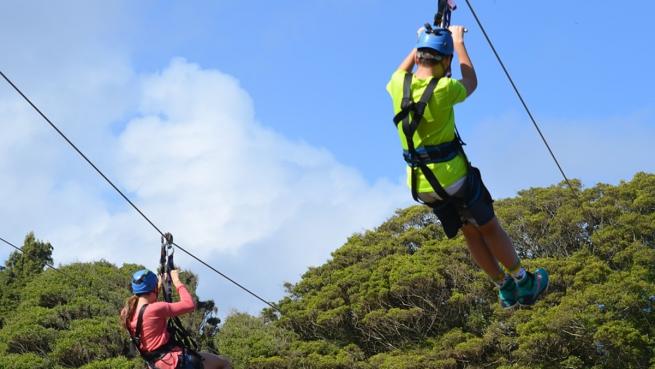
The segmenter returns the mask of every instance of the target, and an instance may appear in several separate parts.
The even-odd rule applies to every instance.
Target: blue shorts
[[[185,349],[183,353],[179,355],[178,363],[175,369],[204,369],[203,361],[202,357],[197,353],[186,350]]]
[[[470,167],[466,182],[457,193],[453,194],[454,200],[431,205],[435,214],[439,219],[444,230],[448,238],[454,238],[457,234],[459,229],[465,224],[471,224],[479,226],[485,225],[495,217],[495,213],[493,207],[493,200],[481,177],[480,171],[474,167]]]

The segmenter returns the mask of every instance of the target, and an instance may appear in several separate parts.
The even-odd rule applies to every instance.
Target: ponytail
[[[126,300],[124,309],[122,310],[120,315],[122,324],[124,328],[126,328],[129,332],[129,324],[133,317],[138,304],[139,296],[133,295]]]

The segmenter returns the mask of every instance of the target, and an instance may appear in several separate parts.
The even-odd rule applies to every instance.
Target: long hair
[[[120,314],[121,319],[121,323],[125,329],[129,330],[129,324],[133,317],[138,304],[139,296],[133,295],[126,300],[125,305]]]

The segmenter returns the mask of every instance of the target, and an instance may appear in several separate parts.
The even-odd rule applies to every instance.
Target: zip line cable
[[[595,217],[590,210],[586,209],[578,191],[574,188],[555,155],[528,106],[518,89],[508,70],[505,65],[495,47],[469,0],[465,0],[469,9],[495,56],[511,85],[533,124],[564,179],[587,218],[590,223],[595,223]],[[585,229],[589,236],[588,235],[586,242],[594,248],[594,243],[591,237],[591,231]]]
[[[0,241],[11,247],[15,249],[21,253],[27,256],[30,256],[26,254],[25,253],[20,247],[19,247],[6,240],[1,237],[0,236]],[[47,266],[51,269],[68,276],[67,274],[55,267],[49,263],[46,263],[46,267]]]
[[[89,164],[111,187],[163,237],[164,233],[154,223],[96,166],[56,125],[9,79],[1,70],[0,75],[49,125]],[[172,243],[182,251],[208,268],[249,294],[277,311],[281,313],[280,309],[270,302],[264,299],[258,295],[202,260],[190,252],[176,244]]]
[[[185,253],[209,269],[213,271],[222,277],[238,287],[261,301],[281,314],[282,312],[277,306],[270,302],[263,299],[253,292],[244,286],[228,276],[218,270],[207,263],[201,259],[197,257],[174,242],[172,244]]]
[[[26,102],[62,137],[98,174],[126,201],[159,233],[163,236],[163,232],[126,196],[86,155],[49,119],[8,77],[0,70],[0,75],[10,84],[17,93],[21,95]]]
[[[87,283],[83,280],[81,281],[79,277],[83,278],[88,281],[89,279],[95,282],[99,282],[96,275],[91,274],[90,277],[86,276],[82,277],[78,275],[73,275],[55,267],[49,263],[45,263],[47,267],[51,269],[56,271],[69,279],[75,287],[80,288],[87,291],[93,296],[94,292]],[[26,257],[30,257],[23,249],[0,237],[0,241],[22,253]],[[36,260],[35,256],[31,258]]]
[[[469,9],[476,21],[489,45],[510,83],[513,89],[528,115],[555,163],[567,184],[578,200],[579,200],[578,194],[566,175],[563,169],[550,146],[528,106],[518,89],[508,70],[505,65],[487,33],[471,4],[469,0],[465,0]]]

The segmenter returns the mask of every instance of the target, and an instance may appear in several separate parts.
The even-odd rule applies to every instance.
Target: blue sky
[[[434,1],[412,2],[383,0],[231,1],[134,1],[96,2],[70,0],[55,6],[45,1],[7,2],[0,17],[0,41],[12,52],[4,54],[0,66],[124,189],[162,226],[215,265],[274,301],[281,296],[283,281],[295,281],[308,266],[322,263],[349,235],[375,226],[411,201],[403,182],[403,162],[391,121],[392,109],[384,88],[391,73],[414,44],[416,28],[433,17]],[[652,91],[654,58],[649,17],[655,5],[645,1],[618,12],[614,2],[567,2],[565,10],[555,11],[550,2],[474,1],[477,11],[570,177],[582,179],[584,185],[629,180],[636,171],[654,171],[655,106]],[[30,230],[54,243],[57,262],[104,258],[116,263],[139,262],[154,268],[147,246],[156,248],[157,237],[6,87],[0,89],[0,174],[5,180],[0,188],[2,236],[17,242]],[[456,108],[457,121],[470,157],[497,198],[511,196],[524,187],[549,185],[562,180],[462,0],[452,22],[467,25],[466,44],[478,74],[479,86],[471,98]],[[182,257],[181,261],[201,274],[201,294],[217,299],[223,308],[256,312],[262,305]],[[10,251],[0,247],[0,260]]]
[[[389,122],[390,108],[384,87],[389,75],[412,45],[415,27],[432,18],[434,4],[430,1],[418,2],[414,9],[401,1],[371,1],[283,1],[271,3],[247,2],[206,2],[191,9],[167,8],[150,13],[153,8],[141,9],[151,18],[165,21],[161,23],[144,23],[143,27],[158,31],[139,39],[135,52],[139,67],[145,70],[158,67],[173,56],[181,55],[204,66],[216,68],[236,76],[256,101],[258,118],[286,135],[328,148],[341,161],[357,167],[371,180],[390,175],[390,167],[400,166],[396,138],[384,124]],[[581,2],[567,2],[565,11],[555,11],[548,2],[478,1],[474,5],[533,111],[547,132],[556,133],[558,120],[604,121],[636,114],[652,115],[653,96],[649,89],[654,79],[647,67],[655,62],[655,57],[647,45],[650,3],[642,2],[646,10],[626,9],[626,14],[616,12],[611,1],[596,2],[593,7]],[[462,134],[469,136],[479,122],[512,114],[530,124],[464,3],[460,1],[454,20],[470,28],[467,45],[479,75],[480,85],[474,96],[457,111]],[[601,173],[586,179],[591,185],[597,181],[615,181],[620,177]],[[551,176],[539,184],[552,183],[558,176]],[[554,165],[542,169],[557,174]],[[228,14],[233,21],[227,21],[219,14]],[[578,176],[571,168],[570,176]]]

